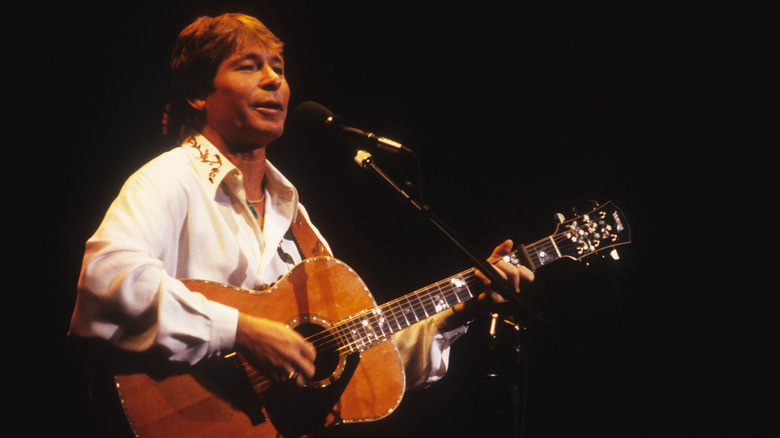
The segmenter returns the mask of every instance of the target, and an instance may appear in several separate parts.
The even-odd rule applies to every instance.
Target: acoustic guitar
[[[262,291],[247,290],[203,280],[182,280],[190,290],[252,315],[283,322],[299,332],[316,347],[316,375],[302,386],[289,382],[273,382],[238,353],[180,372],[139,370],[125,364],[116,367],[113,376],[124,413],[134,433],[140,437],[211,437],[216,436],[268,438],[310,436],[335,424],[374,421],[390,415],[400,403],[405,387],[404,369],[391,335],[476,296],[483,287],[474,270],[467,270],[379,306],[357,273],[341,261],[326,256],[305,259],[270,289]],[[631,242],[628,222],[619,208],[609,202],[588,213],[559,224],[554,233],[503,258],[517,265],[523,263],[533,270],[562,258],[578,259]]]

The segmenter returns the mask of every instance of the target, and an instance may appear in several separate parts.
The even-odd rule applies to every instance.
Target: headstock
[[[586,256],[631,242],[630,230],[627,219],[620,209],[610,201],[587,213],[570,220],[562,221],[557,227],[555,233],[551,236],[559,253],[560,257],[567,257],[578,260]]]

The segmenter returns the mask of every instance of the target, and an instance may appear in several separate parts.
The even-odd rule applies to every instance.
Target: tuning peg
[[[566,218],[565,217],[562,213],[556,213],[554,216],[555,220],[559,223],[561,223],[565,222]]]
[[[613,250],[609,253],[611,258],[614,260],[619,260],[620,258],[619,251],[618,253],[617,249],[611,249]]]
[[[592,199],[588,199],[587,201],[589,205],[590,205],[592,209],[596,209],[599,207],[599,203],[596,201]]]

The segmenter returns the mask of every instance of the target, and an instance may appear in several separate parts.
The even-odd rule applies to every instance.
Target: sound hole
[[[315,373],[311,381],[326,384],[330,383],[330,378],[339,368],[341,358],[337,349],[338,345],[336,338],[324,327],[318,324],[310,322],[305,322],[295,327],[295,330],[300,333],[303,337],[311,341],[317,351],[317,355],[315,361]],[[334,376],[334,379],[338,377]],[[326,382],[322,381],[329,380]]]

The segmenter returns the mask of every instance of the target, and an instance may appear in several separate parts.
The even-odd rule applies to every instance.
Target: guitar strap
[[[311,227],[304,215],[299,212],[296,218],[292,223],[290,227],[289,233],[293,239],[303,259],[322,256],[331,256],[325,245],[321,241],[318,236]]]

